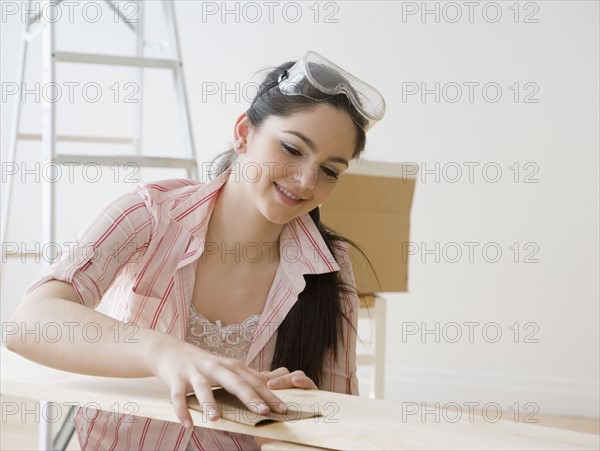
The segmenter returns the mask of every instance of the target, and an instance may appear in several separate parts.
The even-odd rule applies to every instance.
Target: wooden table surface
[[[345,450],[371,450],[375,449],[414,450],[444,449],[448,450],[483,449],[497,450],[502,449],[544,450],[557,449],[599,449],[600,437],[596,435],[504,420],[492,423],[478,416],[472,417],[465,415],[457,422],[444,421],[444,416],[438,423],[431,414],[424,423],[419,415],[403,415],[402,403],[378,400],[315,390],[287,389],[274,391],[284,402],[295,402],[305,407],[318,408],[324,416],[311,419],[271,423],[254,427],[224,420],[210,423],[201,412],[190,411],[195,425],[328,449]],[[55,370],[29,361],[1,347],[1,393],[28,398],[49,400],[59,403],[69,402],[121,413],[132,413],[134,407],[136,415],[168,421],[177,421],[170,401],[167,387],[158,378],[112,378],[87,376]]]

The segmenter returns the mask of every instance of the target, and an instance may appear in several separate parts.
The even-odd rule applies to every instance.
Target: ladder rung
[[[71,142],[88,142],[101,143],[124,144],[134,144],[136,140],[126,137],[116,137],[94,136],[72,135],[56,135],[56,141]],[[23,140],[42,140],[42,134],[19,133],[16,139]]]
[[[116,163],[123,164],[134,163],[142,167],[178,168],[195,168],[197,165],[196,159],[184,158],[153,157],[136,155],[91,155],[69,154],[56,154],[54,161],[60,164],[65,163],[71,163],[75,161],[82,164],[95,163],[101,166],[110,166]]]
[[[124,56],[112,55],[92,54],[68,52],[55,52],[54,56],[57,62],[65,62],[91,64],[99,64],[119,66],[145,67],[154,68],[162,68],[175,69],[179,67],[179,62],[175,60]]]

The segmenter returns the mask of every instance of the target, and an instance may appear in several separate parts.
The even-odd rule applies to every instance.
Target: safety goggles
[[[385,101],[382,95],[377,89],[351,74],[347,72],[331,61],[313,51],[307,51],[304,56],[285,72],[281,74],[278,80],[278,86],[283,95],[299,95],[320,101],[324,100],[331,96],[342,93],[348,97],[357,111],[366,119],[366,124],[362,128],[366,132],[372,128],[385,114]]]

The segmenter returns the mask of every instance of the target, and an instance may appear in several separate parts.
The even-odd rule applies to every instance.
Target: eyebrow
[[[316,147],[313,141],[303,134],[297,131],[291,130],[282,130],[286,133],[292,134],[298,137],[310,148],[313,153],[316,152]],[[350,166],[347,160],[341,157],[333,156],[328,158],[327,160],[341,163],[347,166]]]

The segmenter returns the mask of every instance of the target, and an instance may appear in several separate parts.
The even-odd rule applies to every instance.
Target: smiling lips
[[[284,188],[276,183],[274,183],[277,191],[282,199],[289,205],[297,205],[305,201],[305,199],[303,199]]]

